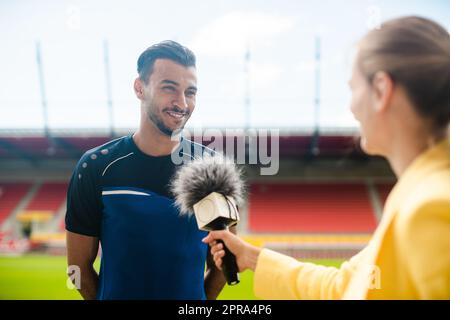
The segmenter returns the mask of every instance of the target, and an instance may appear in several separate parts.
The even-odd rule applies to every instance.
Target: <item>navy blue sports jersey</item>
[[[155,157],[144,154],[135,144],[131,135],[110,142],[86,152],[78,163],[70,182],[67,199],[66,228],[70,232],[99,238],[102,250],[99,285],[97,295],[97,299],[205,299],[204,284],[204,275],[207,247],[200,240],[208,234],[198,229],[194,216],[181,215],[174,205],[174,199],[169,193],[169,183],[177,167],[172,160],[171,155]],[[179,146],[175,152],[181,156],[187,156],[182,150],[191,150],[193,154],[203,153],[206,148],[183,138]]]

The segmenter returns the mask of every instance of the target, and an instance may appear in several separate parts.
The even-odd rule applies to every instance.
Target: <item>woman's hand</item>
[[[241,272],[247,269],[255,270],[258,257],[260,253],[261,249],[246,242],[230,232],[226,230],[220,231],[211,231],[208,236],[201,241],[210,245],[213,258],[216,265],[219,269],[222,269],[222,259],[225,254],[222,243],[221,243],[216,240],[222,240],[226,246],[236,257],[236,261],[238,266],[239,272]]]

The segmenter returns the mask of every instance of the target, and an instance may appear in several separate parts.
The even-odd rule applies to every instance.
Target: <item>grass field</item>
[[[81,299],[79,293],[75,290],[68,289],[66,283],[67,279],[66,274],[66,258],[62,256],[28,255],[21,257],[0,257],[0,299],[27,299],[59,300],[72,299]],[[253,293],[253,272],[247,271],[241,274],[241,283],[236,286],[226,286],[220,295],[218,299],[226,299],[249,300],[256,299]],[[340,266],[342,260],[316,260],[311,262],[313,262],[329,266]],[[96,268],[98,271],[99,261],[96,261]]]

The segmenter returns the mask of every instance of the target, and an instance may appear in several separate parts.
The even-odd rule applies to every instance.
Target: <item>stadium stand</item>
[[[52,214],[56,213],[63,203],[65,199],[67,190],[67,183],[53,182],[47,182],[42,184],[36,194],[27,206],[24,211],[31,212],[39,211],[40,212],[48,212]]]
[[[260,165],[245,165],[246,180],[250,183],[247,205],[243,206],[242,219],[238,226],[239,234],[254,244],[271,248],[298,258],[342,258],[349,257],[366,245],[378,221],[374,211],[378,213],[392,185],[384,182],[393,179],[392,174],[384,160],[366,156],[360,149],[352,132],[322,132],[318,134],[296,130],[288,130],[279,132],[279,148],[273,149],[271,141],[267,146],[267,154],[279,153],[280,169],[275,180],[260,175]],[[0,129],[0,210],[0,223],[14,212],[17,216],[0,231],[0,250],[8,254],[25,250],[55,254],[65,254],[65,242],[64,203],[71,173],[82,154],[92,148],[113,139],[108,130],[70,130],[56,131],[47,136],[42,132],[13,130],[8,132]],[[249,142],[246,152],[260,153],[259,137],[257,148]],[[190,138],[207,145],[211,142],[205,137],[190,136]],[[224,137],[224,152],[229,155],[225,139],[236,139],[233,133]],[[116,137],[130,134],[131,130],[115,131]],[[28,239],[25,231],[27,226],[32,226]],[[13,191],[22,185],[23,191]],[[14,200],[2,201],[10,198]],[[27,247],[25,240],[29,240]]]
[[[256,183],[250,186],[249,203],[249,215],[248,224],[250,232],[282,232],[305,233],[372,233],[377,224],[365,183],[279,183],[267,184]]]
[[[58,224],[58,228],[60,232],[65,232],[65,216],[62,216]]]
[[[377,184],[376,188],[380,197],[380,200],[382,204],[385,204],[387,198],[393,187],[393,183],[389,184],[385,183],[387,184]]]
[[[18,205],[24,196],[26,195],[30,188],[31,184],[29,183],[0,183],[0,226],[5,221]]]
[[[86,151],[96,146],[101,145],[112,139],[109,135],[95,135],[85,137],[81,135],[69,136],[57,136],[49,137],[37,136],[30,134],[26,134],[18,136],[2,135],[0,130],[0,156],[4,159],[21,159],[25,158],[32,159],[77,159]],[[300,157],[309,154],[312,146],[316,144],[319,149],[322,156],[340,156],[357,155],[360,157],[366,157],[355,144],[355,138],[352,136],[339,136],[326,135],[318,137],[317,140],[311,135],[285,135],[280,132],[279,151],[281,157]],[[207,144],[212,141],[205,138],[189,136],[197,142],[201,141],[202,143]],[[226,151],[225,138],[224,139],[224,151]],[[269,143],[268,149],[271,153],[271,147]]]

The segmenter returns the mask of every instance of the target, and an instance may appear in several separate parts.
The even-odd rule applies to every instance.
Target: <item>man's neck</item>
[[[133,134],[133,139],[137,147],[144,153],[151,156],[165,156],[171,154],[172,150],[179,144],[179,140],[171,140],[171,137],[164,134],[157,128],[152,124],[147,123],[146,125],[141,125],[137,131]]]

